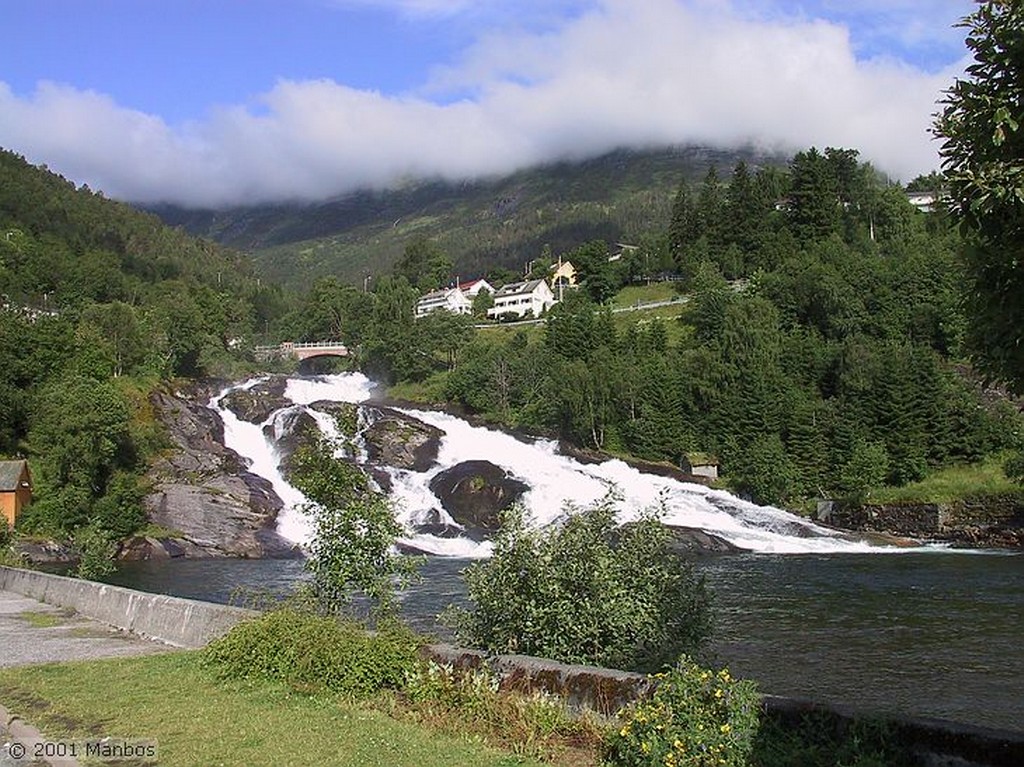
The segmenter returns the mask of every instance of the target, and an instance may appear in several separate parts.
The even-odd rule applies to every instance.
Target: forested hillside
[[[160,447],[160,434],[148,412],[147,388],[163,379],[221,373],[230,365],[231,348],[247,346],[255,329],[269,320],[276,293],[260,287],[246,258],[217,245],[167,228],[156,217],[106,199],[5,151],[0,152],[0,361],[0,456],[29,456],[38,498],[25,521],[26,528],[66,535],[85,528],[102,543],[144,524],[139,480],[148,455]]]
[[[572,260],[582,275],[581,287],[548,313],[546,325],[523,331],[475,330],[470,318],[439,312],[417,321],[412,310],[420,291],[452,280],[462,269],[444,248],[444,236],[410,238],[396,262],[394,271],[357,288],[334,274],[315,281],[296,299],[261,281],[243,256],[162,226],[156,217],[104,199],[7,153],[0,154],[0,286],[5,298],[0,320],[0,453],[32,457],[38,498],[24,526],[54,534],[77,533],[100,549],[144,523],[139,477],[161,440],[147,407],[147,390],[162,379],[225,373],[244,356],[258,331],[293,341],[341,338],[355,349],[362,369],[384,381],[414,384],[432,397],[461,405],[501,423],[555,432],[581,445],[678,463],[690,453],[713,453],[732,486],[760,500],[791,504],[820,495],[862,496],[873,488],[915,481],[944,466],[976,460],[1020,445],[1021,417],[1011,405],[984,392],[971,375],[962,309],[961,237],[940,212],[922,213],[850,149],[798,153],[788,165],[708,167],[702,179],[676,173],[661,222],[652,219],[635,231],[638,247],[622,251],[609,240],[568,238],[565,248],[539,246],[529,254],[537,277],[559,256]],[[606,304],[620,288],[666,277],[687,299],[661,320],[643,314],[611,316]],[[437,232],[459,232],[459,216],[437,219]],[[481,263],[479,272],[510,278],[497,263]]]
[[[190,211],[166,207],[153,209],[167,222],[250,253],[262,275],[285,286],[301,287],[329,275],[359,285],[367,274],[374,276],[387,272],[411,242],[427,237],[446,253],[461,275],[479,275],[501,266],[518,271],[547,246],[556,254],[590,240],[637,242],[648,233],[667,226],[672,196],[681,178],[699,180],[712,164],[730,168],[739,158],[756,165],[785,164],[787,158],[750,150],[724,151],[698,147],[683,147],[675,149],[615,152],[584,162],[564,162],[525,170],[507,177],[460,183],[414,180],[401,189],[359,193],[323,203],[254,207],[220,211]]]
[[[741,161],[724,181],[713,168],[698,184],[684,180],[677,190],[667,226],[644,233],[651,246],[609,261],[610,245],[596,240],[553,255],[571,259],[584,276],[581,289],[550,312],[544,329],[511,333],[474,329],[465,318],[433,315],[414,322],[411,309],[417,294],[405,280],[441,279],[431,271],[446,264],[436,249],[432,260],[403,258],[396,279],[384,279],[371,296],[329,281],[318,283],[304,309],[289,320],[297,335],[313,339],[331,328],[362,344],[364,365],[394,381],[427,381],[426,391],[507,424],[555,431],[582,445],[675,462],[694,452],[715,454],[733,486],[760,500],[785,503],[820,495],[861,496],[875,487],[919,481],[940,467],[975,460],[1016,446],[1022,429],[1019,413],[1004,400],[987,396],[971,375],[963,336],[961,237],[940,212],[924,213],[912,207],[903,188],[890,184],[848,149],[799,152],[785,170],[767,166],[753,172]],[[655,276],[653,264],[671,271],[691,300],[678,319],[620,322],[599,305],[626,283]],[[407,273],[414,262],[427,271]]]

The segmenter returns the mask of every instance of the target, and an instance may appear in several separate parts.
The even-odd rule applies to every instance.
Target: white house
[[[472,300],[461,290],[451,287],[428,293],[421,297],[416,304],[415,313],[417,319],[437,310],[445,310],[455,314],[470,314],[472,310]]]
[[[933,191],[925,192],[911,192],[907,193],[908,202],[916,208],[924,212],[931,212],[937,209],[939,202],[946,194],[945,189],[937,193]]]
[[[457,288],[447,287],[424,295],[417,302],[415,314],[417,318],[422,317],[436,310],[441,309],[457,314],[471,314],[473,298],[483,290],[493,294],[496,290],[484,279],[476,279],[467,282],[459,283]]]
[[[538,317],[556,302],[555,296],[545,280],[539,279],[508,284],[497,290],[494,295],[494,305],[487,313],[488,317],[499,318],[503,315],[513,314],[521,318],[529,312],[534,317]]]

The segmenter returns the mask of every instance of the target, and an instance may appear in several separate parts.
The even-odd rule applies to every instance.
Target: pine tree
[[[839,191],[834,172],[827,159],[813,147],[809,150],[795,154],[790,166],[791,176],[789,222],[798,240],[805,244],[815,242],[830,236],[838,231],[839,215]]]

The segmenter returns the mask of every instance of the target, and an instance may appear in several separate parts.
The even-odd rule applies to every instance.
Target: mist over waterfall
[[[491,553],[490,542],[466,529],[449,514],[434,488],[440,475],[467,462],[487,462],[503,470],[509,480],[527,488],[520,499],[533,525],[550,525],[574,507],[586,506],[613,491],[621,498],[617,505],[621,523],[632,520],[644,509],[657,505],[664,509],[663,522],[675,526],[698,529],[746,550],[776,553],[814,553],[890,551],[894,550],[856,541],[777,508],[761,506],[740,499],[727,492],[643,472],[618,459],[589,464],[559,453],[556,441],[531,440],[475,425],[447,413],[415,409],[394,409],[399,415],[436,429],[441,434],[435,460],[424,471],[381,464],[369,466],[363,436],[381,412],[372,405],[373,382],[358,372],[310,378],[289,378],[283,392],[286,406],[273,411],[262,424],[243,422],[223,401],[232,391],[248,391],[265,379],[258,378],[226,389],[209,402],[224,421],[224,442],[249,462],[251,471],[268,479],[285,504],[278,520],[278,533],[299,544],[308,543],[312,529],[301,508],[307,499],[288,482],[281,470],[282,443],[303,413],[327,436],[339,436],[334,418],[313,406],[339,402],[360,405],[354,454],[339,456],[367,465],[379,486],[388,491],[407,534],[402,541],[406,546],[440,556],[481,557]]]

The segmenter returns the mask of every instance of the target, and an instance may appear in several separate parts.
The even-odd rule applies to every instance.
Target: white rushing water
[[[621,496],[619,521],[630,521],[643,509],[662,504],[665,523],[700,529],[747,550],[777,553],[828,553],[896,550],[849,539],[782,510],[746,502],[726,492],[642,472],[617,459],[588,465],[557,453],[557,444],[549,440],[526,441],[496,430],[474,426],[456,416],[434,411],[402,410],[407,414],[443,431],[437,464],[425,473],[388,467],[397,518],[411,530],[406,542],[421,550],[444,556],[480,557],[490,554],[490,544],[460,537],[448,538],[412,533],[412,525],[438,513],[442,522],[452,523],[429,486],[431,478],[462,461],[487,460],[531,486],[523,499],[534,525],[549,525],[565,513],[567,503],[582,506],[602,498],[613,488]],[[271,415],[263,425],[244,423],[219,403],[227,389],[210,402],[224,420],[225,444],[249,461],[251,471],[269,480],[285,505],[279,517],[278,532],[290,540],[304,544],[310,539],[310,524],[300,509],[306,498],[285,480],[278,467],[281,456],[266,431],[280,438],[287,422],[300,409],[320,400],[354,403],[367,402],[375,385],[361,373],[349,373],[313,378],[290,378],[284,395],[295,405]],[[328,416],[309,410],[322,429],[332,436],[335,425]],[[252,388],[260,378],[232,388]]]

